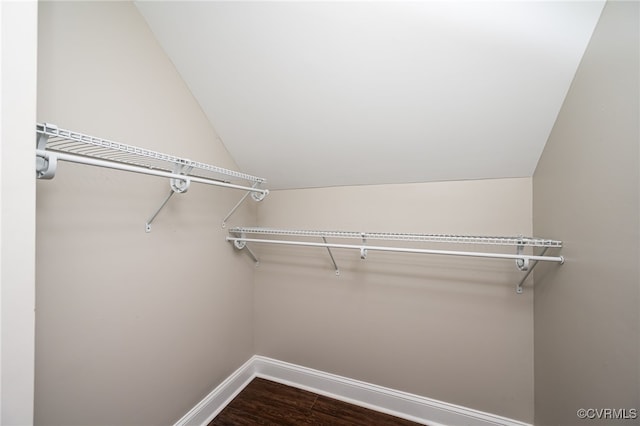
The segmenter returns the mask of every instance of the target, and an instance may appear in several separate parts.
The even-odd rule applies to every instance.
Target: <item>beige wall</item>
[[[342,274],[336,278],[326,249],[253,246],[261,261],[256,273],[255,304],[255,340],[258,354],[452,403],[531,422],[533,415],[533,341],[532,292],[529,287],[522,296],[515,293],[515,285],[521,275],[512,261],[369,252],[367,260],[361,261],[358,252],[333,250]],[[513,179],[272,191],[258,208],[260,226],[285,228],[496,235],[530,235],[532,230],[531,179]]]
[[[0,3],[0,77],[1,108],[0,129],[0,298],[1,349],[0,418],[1,425],[27,425],[33,422],[35,264],[35,183],[33,149],[34,134],[33,129],[36,111],[37,3],[33,1],[27,2],[4,2]]]
[[[638,424],[638,420],[579,420],[575,412],[581,408],[638,409],[640,400],[640,351],[639,200],[639,47],[639,3],[613,1],[606,5],[537,168],[534,178],[534,229],[536,233],[551,235],[565,242],[563,252],[567,260],[562,268],[548,269],[543,266],[536,270],[535,311],[535,425]]]
[[[170,190],[164,179],[61,162],[54,180],[37,182],[37,299],[35,423],[45,425],[165,425],[175,422],[253,354],[252,317],[253,270],[224,241],[226,230],[221,228],[221,221],[243,193],[194,183],[186,194],[174,196],[157,218],[149,235],[144,230],[145,223]],[[233,169],[235,165],[188,90],[154,38],[133,4],[124,2],[42,2],[39,11],[38,119],[70,129]],[[255,221],[255,206],[249,201],[230,221],[245,224]]]

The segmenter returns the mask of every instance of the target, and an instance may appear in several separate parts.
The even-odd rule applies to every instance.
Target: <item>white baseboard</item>
[[[208,395],[178,421],[174,426],[205,426],[209,423],[236,397],[256,376],[254,369],[255,356],[250,359],[219,385]]]
[[[332,374],[256,355],[249,360],[178,421],[174,426],[206,426],[254,377],[259,377],[306,390],[426,425],[435,426],[532,426],[526,423],[496,415],[403,392]]]

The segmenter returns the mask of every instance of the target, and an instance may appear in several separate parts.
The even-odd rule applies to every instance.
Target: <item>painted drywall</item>
[[[0,127],[1,140],[0,149],[0,301],[1,344],[0,425],[27,425],[33,423],[34,360],[35,246],[35,177],[33,168],[34,124],[36,113],[37,1],[4,2],[0,3],[1,40],[0,75],[1,110]]]
[[[519,1],[252,1],[141,1],[136,4],[240,165],[269,177],[273,189],[531,176],[605,1]],[[206,45],[206,54],[201,50],[186,47]],[[336,172],[326,173],[329,164]]]
[[[174,423],[253,354],[252,327],[253,272],[225,241],[226,230],[221,227],[222,220],[244,193],[193,183],[187,193],[174,196],[153,223],[152,233],[145,233],[145,223],[170,191],[165,179],[61,162],[54,180],[37,182],[37,305],[35,399],[35,423],[41,425],[157,425]],[[41,2],[39,14],[38,97],[37,119],[68,129],[233,169],[235,164],[133,4],[126,2]],[[255,221],[255,206],[248,202],[230,219],[243,224]]]
[[[640,335],[639,214],[639,176],[640,20],[639,3],[611,1],[606,5],[544,151],[533,180],[534,230],[563,240],[566,264],[559,268],[548,269],[544,265],[535,271],[535,425],[638,424],[640,415]],[[577,410],[605,408],[617,410],[618,421],[610,418],[579,419]],[[596,411],[588,411],[589,417],[598,416]]]
[[[363,262],[358,252],[334,250],[334,256],[342,273],[337,277],[326,249],[253,245],[261,263],[256,270],[255,302],[255,342],[257,354],[428,397],[528,422],[533,421],[533,327],[531,282],[523,295],[516,294],[515,286],[522,274],[511,261],[371,252]],[[259,226],[283,228],[463,234],[478,235],[530,235],[532,230],[531,178],[346,187],[273,191],[258,207]],[[252,267],[252,261],[246,256],[247,269]]]

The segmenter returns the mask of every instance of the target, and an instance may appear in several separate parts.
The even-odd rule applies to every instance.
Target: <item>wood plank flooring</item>
[[[259,378],[255,378],[208,426],[281,425],[295,425],[378,426],[411,426],[419,424],[313,393]]]

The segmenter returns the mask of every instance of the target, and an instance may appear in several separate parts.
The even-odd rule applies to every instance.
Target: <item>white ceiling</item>
[[[184,79],[242,171],[266,178],[269,189],[363,184],[416,182],[532,176],[533,172],[602,9],[604,1],[542,1],[306,2],[219,2],[145,1],[136,3],[160,43]]]

